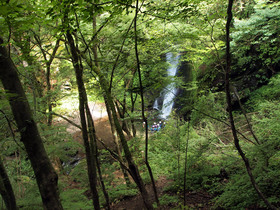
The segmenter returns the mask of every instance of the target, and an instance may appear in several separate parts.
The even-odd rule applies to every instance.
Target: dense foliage
[[[73,57],[66,34],[71,32],[79,57],[79,65],[83,67],[83,79],[92,111],[97,103],[102,105],[101,114],[105,112],[106,90],[111,94],[132,155],[146,186],[152,182],[146,166],[146,145],[150,165],[156,181],[164,181],[159,198],[160,204],[167,208],[198,208],[249,209],[266,208],[265,204],[259,197],[252,185],[243,162],[235,148],[228,117],[228,107],[224,90],[224,75],[226,66],[225,47],[225,26],[227,14],[227,1],[209,0],[139,1],[139,9],[136,23],[135,18],[136,1],[91,1],[85,0],[41,1],[12,0],[0,2],[0,35],[4,40],[10,55],[15,64],[49,157],[59,177],[58,185],[63,209],[92,209],[91,195],[78,112],[78,89],[73,68]],[[253,174],[260,189],[269,202],[280,208],[280,145],[279,141],[280,131],[280,87],[280,27],[280,3],[276,1],[240,1],[235,2],[233,9],[234,19],[231,28],[231,40],[232,70],[230,74],[234,109],[234,118],[241,146],[250,162]],[[43,209],[40,193],[36,184],[35,176],[8,103],[11,93],[6,93],[1,83],[0,88],[0,157],[3,162],[13,188],[19,209]],[[104,119],[94,119],[96,127],[98,140],[109,137],[107,150],[98,143],[98,157],[102,176],[112,207],[138,194],[137,186],[130,178],[131,184],[125,178],[117,157],[117,151],[110,126],[104,123]],[[161,97],[167,85],[174,82],[179,89],[174,110],[167,120],[164,128],[157,132],[149,131],[149,142],[145,142],[145,133],[141,111],[141,91],[144,91],[144,107],[150,129],[154,121],[159,121],[157,112],[152,109],[155,99]],[[174,56],[180,55],[180,71],[174,79],[167,75],[166,70],[170,65],[166,60],[166,52],[172,52]],[[208,199],[198,199],[185,205],[183,200],[184,196],[188,197],[193,193],[202,194]],[[99,179],[97,186],[100,198],[101,207],[106,208],[106,198],[102,192],[102,186]],[[108,82],[108,88],[100,86],[100,77],[98,69]],[[138,66],[141,70],[141,84],[138,75]],[[0,177],[0,191],[4,182]],[[3,201],[0,209],[5,209]],[[135,57],[139,56],[140,63]]]

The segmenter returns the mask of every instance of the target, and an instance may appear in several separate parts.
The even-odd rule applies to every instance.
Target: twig
[[[208,116],[208,117],[218,121],[228,126],[229,127],[231,127],[230,124],[229,124],[226,122],[218,118],[212,116],[197,109],[193,107],[193,109],[197,111],[206,116]],[[256,145],[256,143],[249,139],[243,134],[239,131],[237,130],[236,130],[239,135],[240,135],[246,140],[255,145]]]
[[[126,32],[125,37],[123,40],[122,44],[120,48],[116,59],[114,63],[113,70],[112,68],[110,83],[109,87],[109,91],[111,91],[112,87],[113,79],[114,72],[116,67],[121,53],[123,49],[123,47],[127,38],[127,36],[134,22],[134,18],[131,23]]]
[[[245,118],[250,131],[253,137],[258,144],[260,144],[260,142],[253,131],[251,123],[250,123],[246,113],[241,103],[239,95],[235,87],[233,89],[234,94],[236,97],[238,101],[240,107]]]
[[[55,115],[59,117],[60,117],[68,122],[74,126],[80,129],[82,129],[81,126],[75,123],[64,116],[56,113],[55,112],[51,112],[51,114]]]
[[[121,167],[130,173],[130,171],[128,167],[127,167],[123,161],[121,161],[120,157],[117,155],[119,154],[117,154],[108,147],[107,146],[103,140],[98,138],[97,139],[104,147],[111,155],[112,157],[120,163]]]
[[[14,141],[17,145],[18,146],[23,150],[25,150],[21,145],[20,146],[16,140],[14,131],[13,131],[11,123],[9,119],[3,110],[0,109],[0,111],[4,116],[7,121],[8,125]]]

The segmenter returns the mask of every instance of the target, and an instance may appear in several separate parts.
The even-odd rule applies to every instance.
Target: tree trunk
[[[26,38],[22,37],[22,34],[19,34],[15,33],[15,38],[16,45],[18,45],[20,49],[20,55],[21,53],[23,59],[22,63],[24,67],[31,66],[36,66],[36,63],[33,56],[31,54],[32,49],[31,44],[31,37]],[[42,98],[43,96],[43,86],[37,78],[36,75],[36,71],[32,70],[30,73],[27,69],[26,74],[26,78],[30,79],[28,80],[29,87],[32,91],[33,99],[33,113],[35,117],[37,111],[41,109],[37,100],[37,97]],[[37,69],[38,73],[41,69]]]
[[[7,210],[17,210],[18,208],[16,204],[16,201],[13,189],[12,188],[12,187],[5,169],[2,160],[0,156],[0,193],[5,203]]]
[[[36,123],[35,123],[25,94],[17,73],[17,70],[13,62],[9,56],[7,51],[4,46],[0,46],[0,78],[3,84],[5,90],[8,96],[10,105],[16,122],[21,135],[21,140],[24,145],[34,171],[36,178],[37,183],[40,191],[43,203],[46,209],[63,209],[59,199],[57,184],[58,178],[54,168],[53,168],[45,150],[41,137],[38,131]],[[0,44],[4,44],[2,38],[0,38]]]
[[[99,158],[99,154],[97,149],[97,166],[99,177],[103,192],[106,202],[106,205],[108,205],[104,207],[108,210],[110,210],[110,201],[108,193],[105,186],[105,183],[104,183],[102,175],[100,162],[98,156]]]
[[[105,185],[103,181],[101,170],[98,158],[98,154],[97,141],[96,133],[94,125],[94,122],[92,118],[88,104],[87,96],[85,93],[85,96],[84,96],[86,100],[85,103],[86,113],[88,125],[89,136],[90,140],[90,144],[94,161],[94,166],[97,170],[99,175],[99,178],[103,192],[106,201],[107,207],[107,209],[110,209],[109,197],[105,187]],[[95,185],[97,185],[97,176],[96,171],[95,174],[96,177],[94,177],[96,181],[95,180]],[[98,193],[96,192],[95,192],[96,194]]]
[[[51,126],[52,122],[52,105],[51,88],[52,88],[50,79],[51,71],[51,65],[55,57],[57,51],[59,47],[60,38],[58,39],[57,40],[55,45],[53,49],[49,59],[48,60],[47,55],[43,48],[42,43],[39,36],[35,34],[34,37],[37,42],[42,53],[45,61],[46,63],[46,75],[47,93],[47,101],[48,113],[48,117],[47,121],[49,126]]]
[[[133,94],[131,91],[131,114],[133,115],[134,110],[135,106],[135,104],[137,97],[137,93],[135,99],[133,98]],[[132,117],[131,121],[131,125],[132,129],[133,137],[136,137],[137,130],[136,130],[134,122],[134,120]]]
[[[178,166],[177,171],[178,181],[180,178],[180,158],[181,154],[179,153],[181,153],[180,148],[181,144],[180,139],[180,131],[179,122],[179,118],[177,115],[176,124],[176,133],[175,135],[177,139],[177,153],[178,151],[177,160],[177,164]]]
[[[109,120],[111,127],[112,136],[114,141],[116,145],[116,150],[121,161],[122,162],[124,162],[122,155],[122,149],[120,145],[118,137],[115,136],[116,131],[115,126],[112,115],[112,113],[109,106],[107,98],[105,94],[103,94],[103,97],[105,102],[106,108],[108,115]],[[128,174],[124,168],[123,169],[122,164],[120,164],[120,167],[124,176],[125,182],[126,180],[126,185],[129,186],[131,184],[129,178]]]
[[[126,106],[126,88],[124,88],[124,90],[123,101],[121,105],[122,105],[122,128],[127,134],[129,139],[133,138],[132,137],[131,133],[129,129],[129,127],[127,121],[126,119],[125,121],[126,108],[127,104]],[[126,79],[125,81],[125,85],[127,83]]]
[[[125,105],[125,101],[124,99],[124,104],[122,104],[123,108],[123,109],[122,111],[119,105],[117,100],[115,103],[116,107],[118,111],[120,119],[123,119],[121,120],[122,124],[121,126],[123,131],[127,134],[129,140],[130,138],[131,140],[132,136],[128,128],[128,126],[126,120],[124,119],[125,117],[125,110],[126,112],[125,108],[126,104]]]
[[[85,150],[86,152],[86,157],[88,170],[88,174],[90,185],[90,187],[92,194],[93,203],[95,210],[99,210],[100,209],[99,198],[96,186],[97,180],[96,162],[95,158],[93,154],[93,142],[90,143],[88,140],[89,136],[88,135],[88,131],[87,126],[85,109],[88,108],[87,105],[86,91],[84,86],[83,79],[83,68],[80,62],[78,50],[75,46],[74,40],[68,29],[66,35],[71,53],[73,65],[75,70],[76,77],[76,81],[78,86],[79,96],[79,109],[81,122],[82,132]],[[92,129],[93,127],[89,128]]]
[[[141,74],[140,64],[138,52],[138,48],[137,29],[137,23],[138,5],[138,0],[136,2],[136,6],[134,22],[134,26],[135,44],[135,52],[137,63],[137,68],[139,79],[140,88],[141,104],[142,118],[145,123],[145,161],[149,174],[152,183],[155,199],[158,206],[159,208],[160,206],[160,204],[154,178],[153,175],[152,170],[149,163],[148,154],[148,124],[147,119],[145,116],[145,115],[144,96],[142,83]]]
[[[145,205],[147,209],[153,209],[153,207],[149,200],[149,197],[144,185],[143,181],[141,177],[137,167],[133,161],[133,159],[126,140],[120,124],[118,120],[118,117],[116,112],[115,109],[113,100],[109,91],[109,84],[102,73],[101,72],[99,68],[94,69],[95,73],[99,76],[99,81],[102,88],[102,89],[106,95],[107,101],[108,99],[108,104],[110,108],[115,126],[121,142],[124,151],[125,157],[128,163],[129,172],[133,179],[137,185],[141,194]]]
[[[148,194],[146,190],[142,179],[138,170],[137,166],[134,164],[133,159],[128,146],[124,135],[120,124],[118,120],[117,114],[115,109],[113,100],[110,93],[109,88],[110,87],[105,77],[100,70],[100,68],[98,64],[97,55],[97,48],[95,44],[93,51],[95,60],[95,68],[91,64],[92,69],[97,75],[99,78],[99,82],[107,100],[112,116],[115,126],[117,132],[119,136],[124,152],[126,159],[128,163],[129,172],[132,177],[136,183],[139,189],[143,199],[145,205],[147,209],[153,209],[153,207],[149,200]],[[95,25],[96,21],[94,18],[93,24],[93,28],[95,28]]]
[[[45,59],[47,67],[46,68],[47,72],[46,73],[47,93],[47,97],[48,111],[48,125],[51,126],[52,124],[52,118],[53,120],[52,111],[52,104],[51,89],[52,89],[50,77],[51,72],[51,65],[57,51],[59,47],[60,38],[56,42],[56,43],[50,58],[49,60],[46,60],[46,57]]]
[[[184,183],[183,181],[184,185],[183,183],[184,202],[184,206],[186,206],[186,183],[187,173],[187,169],[188,153],[189,137],[189,127],[190,121],[188,121],[188,125],[187,130],[188,128],[187,134],[187,138],[185,152],[185,157],[184,172]]]
[[[112,112],[110,109],[110,105],[109,105],[107,96],[104,91],[103,95],[109,119],[111,127],[112,134],[116,144],[116,147],[120,160],[123,160],[121,149],[118,138],[115,137],[115,124],[113,120]],[[97,50],[97,36],[95,36],[95,42],[92,50],[93,50],[95,65],[98,69],[100,68],[99,66]],[[130,185],[130,181],[128,175],[124,169],[123,168],[121,164],[120,165],[127,185]],[[93,34],[96,34],[96,17],[97,16],[93,15]],[[112,75],[111,80],[113,77]],[[113,71],[112,74],[113,76]],[[115,111],[115,108],[114,109]]]
[[[230,81],[229,77],[231,69],[231,64],[230,43],[230,26],[232,18],[232,10],[233,0],[229,0],[227,12],[228,18],[227,16],[226,31],[226,62],[225,83],[225,89],[228,108],[229,118],[235,146],[239,154],[244,162],[247,172],[250,178],[252,184],[255,190],[261,199],[262,199],[269,209],[276,209],[275,207],[271,205],[269,201],[268,201],[260,190],[258,186],[252,173],[252,172],[249,161],[242,149],[239,143],[239,140],[235,126],[232,110],[230,87]]]

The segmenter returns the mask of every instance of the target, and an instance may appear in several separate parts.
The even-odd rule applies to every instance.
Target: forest
[[[52,210],[121,209],[134,210],[149,209],[280,209],[280,6],[279,0],[65,0],[0,0],[0,205],[0,209]]]

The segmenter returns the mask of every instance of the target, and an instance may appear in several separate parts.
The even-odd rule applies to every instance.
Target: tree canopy
[[[0,2],[0,123],[0,167],[0,192],[3,200],[1,208],[14,209],[53,209],[84,209],[109,209],[132,208],[134,204],[139,209],[168,208],[243,209],[280,208],[279,132],[280,34],[280,2],[271,0],[164,0],[141,1],[137,0],[59,0],[7,0]],[[173,108],[170,116],[164,118],[161,112],[164,106],[164,98],[172,87],[176,98],[168,104]],[[175,67],[176,75],[171,77],[167,71]],[[141,200],[134,203],[129,197]]]

